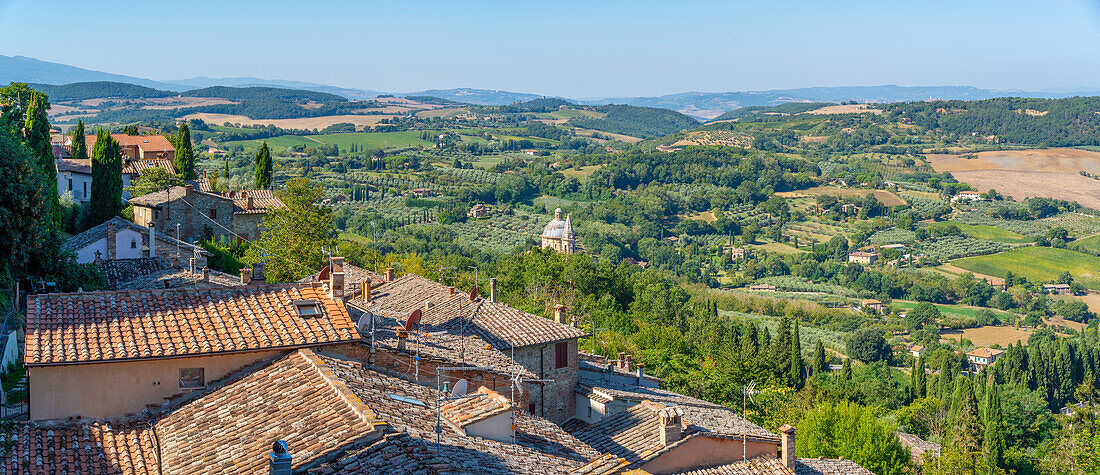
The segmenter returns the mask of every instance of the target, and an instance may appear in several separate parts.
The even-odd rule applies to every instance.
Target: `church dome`
[[[555,218],[549,222],[544,229],[541,237],[554,238],[562,238],[567,225],[566,221],[562,217],[562,210],[558,207],[555,211]]]

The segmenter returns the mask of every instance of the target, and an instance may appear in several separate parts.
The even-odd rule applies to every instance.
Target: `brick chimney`
[[[250,285],[261,285],[266,284],[266,278],[264,274],[263,263],[254,263],[252,269],[250,283]]]
[[[384,270],[386,271],[384,275],[386,283],[387,282],[392,282],[394,279],[394,268],[390,267],[389,267]]]
[[[106,246],[107,249],[106,258],[110,260],[116,258],[116,245],[117,247],[116,237],[117,227],[112,218],[111,220],[107,221],[106,226],[107,241]]]
[[[624,352],[618,352],[617,357],[616,363],[616,367],[621,368],[623,368],[625,364],[625,357],[626,353]]]
[[[565,312],[566,307],[562,304],[558,304],[554,306],[554,318],[557,323],[565,325],[569,323],[567,318]]]
[[[362,289],[361,291],[364,302],[369,303],[372,301],[371,291],[372,287],[372,283],[370,277],[364,279],[361,283]]]
[[[497,300],[496,296],[497,282],[495,277],[490,279],[490,289],[489,302],[496,302]]]
[[[247,196],[246,205],[246,209],[250,210],[254,209],[254,200],[253,196],[249,195]]]
[[[633,371],[633,366],[632,355],[630,354],[626,354],[625,357],[623,365],[623,369],[627,370],[628,371]]]
[[[209,274],[210,270],[209,267],[203,267],[202,272],[202,280],[205,281],[209,281]]]
[[[667,446],[680,440],[682,436],[681,418],[682,414],[682,410],[677,407],[665,407],[659,411],[660,427],[660,442],[662,446]]]
[[[344,259],[343,257],[334,256],[330,258],[330,269],[328,287],[330,295],[333,299],[340,299],[344,296],[345,284]]]
[[[784,466],[785,466],[793,471],[796,465],[795,444],[795,427],[788,424],[785,424],[778,429],[782,433],[781,452],[781,460]]]
[[[241,284],[244,285],[250,285],[252,278],[252,269],[248,268],[240,268]]]
[[[207,179],[207,170],[204,169],[203,172],[203,178],[204,180]]]
[[[269,455],[269,475],[292,475],[292,457],[289,452],[288,444],[284,440],[279,440],[272,444],[272,451]]]

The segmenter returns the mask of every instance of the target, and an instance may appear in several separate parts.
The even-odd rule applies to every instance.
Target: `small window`
[[[181,368],[179,371],[179,388],[184,389],[196,389],[204,387],[204,368]]]
[[[316,317],[321,315],[319,307],[315,300],[296,300],[294,304],[299,316],[304,317]]]
[[[209,211],[209,215],[210,219],[217,219],[216,209],[215,208],[211,208]]]
[[[137,248],[136,241],[137,240],[131,240],[130,247],[131,249],[135,249]]]
[[[555,368],[563,368],[568,366],[568,342],[560,342],[555,345]]]
[[[528,410],[529,414],[530,414],[534,415],[536,411],[536,404],[534,403],[530,403],[529,406]]]
[[[593,410],[592,412],[592,407],[593,406],[589,405],[587,407],[587,417],[590,419],[592,416]]]
[[[68,191],[73,191],[73,182],[71,178],[69,178],[68,181]]]

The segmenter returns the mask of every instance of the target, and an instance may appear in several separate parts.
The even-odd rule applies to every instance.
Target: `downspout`
[[[545,382],[540,381],[539,388],[540,386],[540,417],[545,417]],[[545,377],[544,355],[547,345],[544,345],[540,350],[540,372],[539,379],[544,381]]]

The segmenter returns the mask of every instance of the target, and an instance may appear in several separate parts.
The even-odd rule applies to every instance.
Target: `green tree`
[[[943,315],[936,306],[927,302],[922,302],[905,314],[905,321],[910,331],[922,329],[925,325],[936,324]]]
[[[851,362],[852,358],[845,358],[842,363],[841,376],[842,381],[851,381],[853,376],[852,371]]]
[[[90,215],[88,227],[96,226],[120,214],[122,206],[122,181],[121,177],[122,163],[120,145],[101,127],[97,132],[97,138],[93,149],[92,160],[92,183],[90,197]]]
[[[804,365],[801,353],[799,323],[797,320],[792,323],[791,332],[792,336],[789,378],[792,387],[801,388],[804,381],[803,374],[803,369]]]
[[[50,139],[50,130],[47,115],[49,104],[45,94],[34,92],[27,108],[24,129],[24,141],[37,163],[37,170],[42,176],[42,185],[46,191],[45,211],[55,225],[60,226],[61,219],[57,183],[56,167]]]
[[[813,374],[823,374],[828,369],[828,365],[824,348],[822,341],[820,339],[816,341],[812,367]]]
[[[25,145],[21,142],[13,129],[7,126],[0,126],[0,225],[5,230],[0,235],[0,273],[11,267],[20,267],[28,261],[37,245],[50,228],[40,226],[39,221],[46,198],[44,187],[41,186],[42,174],[36,172],[37,163]]]
[[[132,182],[132,186],[127,190],[131,197],[138,197],[152,192],[166,189],[175,186],[182,186],[185,182],[177,175],[170,174],[164,167],[154,167],[143,170],[140,176],[136,181]]]
[[[84,160],[88,159],[85,138],[85,127],[82,120],[78,120],[78,124],[74,129],[71,135],[70,155],[73,160]]]
[[[1006,448],[1006,436],[1004,430],[1004,420],[1000,389],[997,384],[989,384],[983,404],[983,423],[984,427],[983,450],[986,465],[990,467],[1004,467],[1004,455]]]
[[[877,361],[889,361],[892,355],[892,351],[885,339],[881,330],[872,328],[863,328],[851,334],[848,339],[847,344],[847,353],[849,357],[854,358],[865,363]]]
[[[257,152],[255,156],[255,174],[254,187],[257,189],[268,189],[271,185],[273,166],[271,153],[265,140],[261,147]]]
[[[174,163],[173,164],[178,174],[185,180],[191,180],[195,179],[195,159],[190,136],[189,128],[186,123],[182,123],[179,129],[178,134],[174,142],[176,147]]]
[[[846,458],[879,475],[906,474],[911,472],[910,454],[902,445],[895,434],[896,428],[880,422],[871,410],[854,403],[844,402],[837,404],[821,404],[808,411],[800,422],[796,442],[796,455],[802,458]]]
[[[950,411],[948,417],[947,432],[944,437],[944,451],[935,464],[930,464],[937,469],[933,473],[982,474],[987,473],[996,473],[996,467],[989,467],[983,454],[981,436],[984,434],[973,383],[966,377],[956,378]]]
[[[314,272],[324,265],[321,247],[334,248],[337,242],[331,209],[318,205],[323,197],[323,187],[305,178],[296,178],[287,182],[286,188],[276,193],[286,206],[270,210],[261,225],[261,239],[250,246],[243,261],[250,263],[265,262],[265,274],[269,282],[291,282]]]

